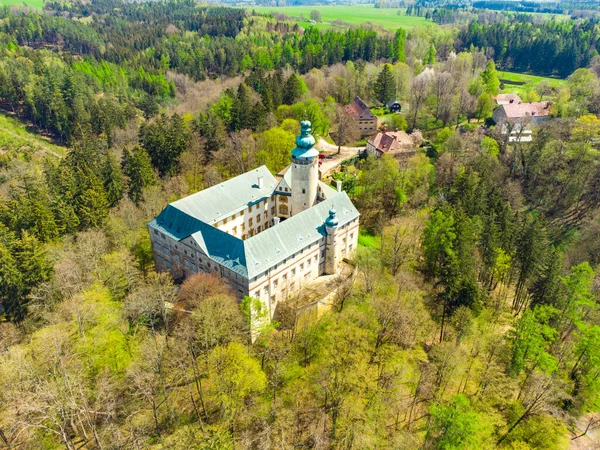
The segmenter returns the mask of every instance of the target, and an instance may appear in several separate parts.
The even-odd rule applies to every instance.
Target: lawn
[[[18,5],[22,5],[39,9],[42,9],[43,5],[43,0],[0,0],[0,6]]]
[[[387,8],[375,8],[374,5],[359,5],[347,6],[306,6],[272,7],[253,7],[250,9],[263,13],[272,13],[270,12],[282,13],[294,18],[301,26],[305,27],[310,26],[310,11],[315,10],[321,11],[322,17],[322,23],[317,24],[317,28],[329,28],[336,25],[331,22],[339,20],[354,26],[360,25],[369,22],[389,30],[395,30],[399,28],[410,29],[418,25],[424,25],[434,23],[422,17],[409,16],[403,15],[397,15],[397,9]],[[300,15],[304,15],[304,20],[301,20]]]
[[[504,86],[503,93],[516,93],[524,100],[531,87],[539,83],[540,81],[545,80],[549,82],[553,87],[558,88],[565,84],[565,80],[558,78],[546,77],[512,72],[500,71],[499,70],[498,75],[501,81],[504,81]],[[511,81],[520,84],[510,84]]]
[[[375,249],[379,249],[381,244],[380,242],[380,238],[360,228],[358,240],[358,245],[366,247]]]

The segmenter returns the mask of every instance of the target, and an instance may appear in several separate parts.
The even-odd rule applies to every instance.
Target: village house
[[[352,102],[345,107],[349,114],[352,115],[357,122],[361,136],[367,136],[374,135],[377,131],[378,119],[371,111],[367,105],[357,96],[356,96]]]
[[[383,131],[368,139],[366,146],[366,150],[369,155],[380,157],[384,154],[390,154],[404,162],[416,153],[413,141],[409,135],[403,131],[395,131],[393,132]]]
[[[502,104],[495,109],[492,116],[492,120],[496,125],[501,127],[501,133],[509,138],[509,142],[532,142],[532,125],[536,125],[541,122],[549,118],[551,112],[550,108],[551,102],[517,103],[512,103]]]
[[[399,113],[401,110],[401,106],[400,102],[396,99],[392,99],[386,103],[386,107],[390,113]]]
[[[297,147],[292,151],[292,164],[275,177],[263,166],[170,204],[153,220],[148,224],[156,270],[171,272],[174,278],[181,279],[199,272],[218,274],[230,282],[239,298],[249,295],[262,301],[272,317],[278,304],[321,275],[338,273],[342,259],[351,257],[357,247],[359,220],[359,213],[341,187],[333,189],[318,179],[318,151],[313,148],[315,140],[311,133],[310,121],[302,121],[301,133],[296,140]]]

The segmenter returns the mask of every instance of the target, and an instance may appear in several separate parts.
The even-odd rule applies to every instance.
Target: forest
[[[47,2],[42,13],[3,7],[0,18],[0,449],[290,449],[469,449],[552,450],[594,448],[600,426],[600,170],[600,60],[595,53],[597,26],[593,22],[539,23],[514,18],[497,24],[466,24],[457,28],[434,25],[393,32],[369,28],[319,31],[241,9],[201,6],[187,0],[141,3],[94,0],[90,2]],[[354,121],[343,107],[357,95],[373,108],[382,128],[410,131],[418,152],[404,162],[389,155],[349,159],[327,182],[339,181],[360,212],[361,233],[351,275],[338,277],[330,310],[319,317],[303,314],[298,296],[279,304],[275,319],[252,336],[251,298],[239,303],[227,283],[214,274],[198,274],[176,284],[169,274],[155,272],[147,225],[168,203],[264,164],[275,174],[288,165],[301,120],[310,120],[315,136],[337,146],[365,146]],[[490,122],[496,94],[512,92],[500,79],[496,66],[544,72],[550,57],[536,57],[534,34],[572,39],[575,64],[559,85],[543,79],[518,86],[524,102],[551,101],[551,118],[534,127],[532,142],[513,142]],[[388,114],[383,105],[393,96],[403,104],[400,114]],[[491,52],[506,33],[505,53]],[[559,62],[567,48],[556,47],[552,57]]]

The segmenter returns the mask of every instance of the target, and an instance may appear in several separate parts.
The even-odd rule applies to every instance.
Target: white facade
[[[303,134],[297,138],[298,147],[293,151],[292,164],[277,178],[273,177],[264,166],[169,205],[149,226],[156,271],[170,271],[177,280],[199,272],[218,274],[229,281],[240,299],[248,295],[259,299],[267,306],[272,317],[278,303],[298,293],[300,289],[321,275],[336,273],[343,258],[351,257],[358,244],[359,214],[345,193],[334,190],[318,180],[318,158],[313,156],[314,139],[310,134],[310,124],[303,123]]]

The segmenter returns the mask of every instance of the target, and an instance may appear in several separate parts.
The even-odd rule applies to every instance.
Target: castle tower
[[[308,121],[301,121],[301,133],[296,139],[296,147],[292,152],[291,182],[292,186],[291,205],[291,214],[295,215],[313,206],[317,200],[317,195],[319,175],[318,170],[318,151],[314,149],[315,139],[311,134],[311,123]]]
[[[327,236],[326,239],[326,256],[325,273],[329,275],[337,273],[338,266],[337,247],[336,233],[339,222],[336,216],[336,210],[332,208],[329,212],[329,216],[325,222],[325,227]]]

